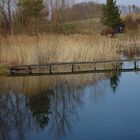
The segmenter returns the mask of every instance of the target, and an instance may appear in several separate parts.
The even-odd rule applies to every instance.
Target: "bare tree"
[[[13,24],[12,18],[15,6],[15,0],[0,0],[0,18],[1,22],[0,20],[1,24],[1,29],[4,28],[2,29],[6,31],[4,32],[11,34],[12,32],[13,27],[12,26],[12,22]]]
[[[48,4],[50,8],[51,14],[51,19],[55,22],[59,22],[61,17],[62,20],[64,16],[62,15],[64,14],[63,10],[68,7],[72,5],[73,5],[74,1],[75,0],[48,0]]]
[[[21,33],[34,34],[41,33],[45,30],[47,18],[49,13],[46,6],[45,5],[44,1],[42,0],[17,0],[17,8],[15,20],[15,33]]]

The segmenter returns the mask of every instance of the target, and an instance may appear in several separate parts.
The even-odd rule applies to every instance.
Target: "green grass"
[[[100,33],[101,31],[104,27],[104,25],[100,22],[100,18],[97,18],[93,19],[88,19],[84,20],[86,19],[80,20],[69,22],[63,23],[59,25],[63,30],[60,31],[64,31],[69,33],[73,33],[88,34],[93,34]]]
[[[73,33],[88,34],[100,34],[101,32],[105,27],[101,22],[100,18],[95,18],[91,19],[86,19],[80,20],[69,22],[59,24],[59,25],[63,30],[60,29],[60,33],[62,30],[62,32],[64,31],[69,33]],[[138,27],[139,29],[133,29],[129,30],[129,29],[125,32],[125,36],[124,34],[121,34],[117,35],[117,36],[122,38],[127,36],[132,37],[139,35],[140,30],[140,26]],[[131,17],[135,19],[140,19],[140,14],[134,14],[129,16],[133,16]],[[127,17],[122,17],[122,19],[124,19]]]
[[[89,22],[95,23],[99,23],[100,22],[100,18],[94,18],[92,19],[88,19],[78,20],[70,22],[62,23],[65,24],[80,24],[83,23],[81,24]]]
[[[8,74],[8,70],[7,66],[3,65],[0,65],[0,76],[2,76]]]
[[[57,29],[61,34],[61,32],[64,33],[77,33],[79,28],[79,25],[75,23],[63,23],[65,24],[60,24]]]
[[[71,24],[65,24],[61,25],[65,28],[63,29],[70,30],[74,30],[78,28],[78,24],[73,24],[69,23]]]

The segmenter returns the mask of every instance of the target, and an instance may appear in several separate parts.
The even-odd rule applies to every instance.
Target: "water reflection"
[[[29,96],[26,102],[27,102],[26,104],[30,111],[31,111],[32,115],[32,116],[34,119],[37,125],[42,129],[44,129],[48,124],[49,119],[48,115],[51,113],[50,110],[50,96],[54,94],[52,90],[47,90],[49,91],[43,91],[45,92],[41,93],[31,96]]]
[[[11,90],[5,95],[0,95],[0,103],[1,107],[0,120],[0,138],[3,140],[10,140],[14,132],[16,132],[15,136],[14,137],[18,136],[21,140],[24,139],[25,133],[25,128],[27,128],[27,118],[30,119],[29,114],[24,105],[25,105],[26,99],[21,95],[17,94]]]
[[[119,78],[121,75],[121,73],[119,72],[113,72],[110,78],[110,86],[112,89],[114,93],[115,93],[118,87],[120,82]]]
[[[77,76],[48,77],[34,77],[12,78],[0,78],[0,83],[4,83],[0,85],[0,139],[5,140],[21,140],[32,139],[30,135],[41,135],[42,131],[46,132],[46,138],[49,137],[54,140],[56,139],[60,139],[64,136],[72,132],[73,127],[80,119],[78,112],[79,109],[82,109],[83,106],[85,93],[84,92],[85,87],[92,86],[96,86],[100,81],[105,80],[110,80],[110,85],[114,92],[115,92],[119,84],[120,73],[113,73],[111,74],[99,74],[97,75],[93,74],[89,74],[81,76],[77,75]],[[102,94],[94,94],[95,99]]]
[[[55,95],[52,97],[51,110],[51,120],[50,124],[52,135],[54,138],[52,139],[56,139],[61,137],[70,132],[72,127],[73,123],[75,123],[78,118],[79,118],[77,110],[77,108],[81,106],[82,104],[82,92],[78,93],[79,91],[75,89],[73,83],[67,83],[64,85],[63,86],[61,79],[53,88],[55,92],[54,91]]]

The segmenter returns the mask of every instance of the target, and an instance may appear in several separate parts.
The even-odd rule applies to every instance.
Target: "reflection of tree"
[[[9,140],[14,138],[11,137],[12,135],[13,132],[19,140],[24,140],[24,135],[26,124],[26,116],[28,119],[28,113],[24,107],[24,105],[25,99],[21,96],[17,94],[12,91],[10,91],[4,95],[0,95],[0,103],[2,107],[2,109],[0,115],[0,139],[5,140]]]
[[[97,81],[102,79],[102,76],[97,78],[98,79],[92,77],[87,80],[83,80],[80,75],[78,80],[71,77],[70,81],[63,77],[56,77],[52,84],[45,86],[44,78],[39,81],[37,78],[37,83],[38,87],[34,90],[35,83],[32,83],[35,80],[35,79],[30,80],[30,82],[25,84],[32,84],[32,88],[28,91],[28,95],[25,95],[15,92],[18,85],[13,92],[11,89],[7,94],[0,95],[0,106],[2,102],[4,109],[2,113],[0,111],[0,140],[10,140],[11,135],[15,135],[19,140],[26,139],[26,132],[31,133],[37,130],[38,135],[41,130],[50,130],[49,136],[54,140],[58,139],[70,133],[75,122],[79,121],[78,110],[82,108],[83,102],[84,90],[87,85],[90,85],[90,87]],[[26,86],[18,86],[25,88],[20,91],[25,93]],[[95,98],[100,94],[96,93]],[[95,85],[100,84],[100,82]],[[34,91],[36,93],[33,95]],[[47,133],[46,136],[47,138]]]
[[[3,118],[5,118],[5,115],[7,115],[7,111],[5,112],[4,113],[5,106],[5,102],[3,98],[2,97],[1,95],[0,97],[0,139],[6,140],[7,138],[9,140],[10,138],[9,137],[9,133],[8,135],[9,131],[9,127],[7,121]]]
[[[35,120],[35,122],[40,126],[38,127],[44,128],[48,123],[48,117],[50,105],[50,101],[49,97],[52,92],[52,91],[43,92],[42,94],[35,95],[30,97],[19,94],[11,90],[8,91],[10,92],[3,94],[2,95],[0,91],[0,140],[11,140],[15,139],[22,140],[26,139],[25,136],[26,131],[32,130],[32,129],[34,122],[34,118]],[[29,107],[29,109],[25,106],[28,105]],[[37,129],[35,128],[33,128],[33,129]]]
[[[77,108],[82,105],[82,89],[76,89],[75,86],[76,83],[72,82],[74,81],[63,84],[62,80],[58,80],[51,88],[53,90],[46,90],[46,92],[42,92],[38,94],[27,96],[15,92],[11,90],[9,90],[9,92],[4,94],[0,94],[0,140],[11,140],[15,138],[16,136],[16,139],[22,140],[26,139],[26,132],[30,133],[34,130],[38,130],[38,127],[42,129],[45,128],[49,124],[48,128],[49,127],[52,133],[52,137],[56,136],[56,137],[52,139],[56,139],[70,133],[72,125],[78,118]],[[36,124],[36,128],[35,126],[34,124]]]
[[[114,93],[115,92],[116,92],[117,89],[120,82],[119,78],[121,75],[121,73],[119,72],[113,72],[111,77],[110,78],[110,85]]]
[[[50,105],[50,100],[49,96],[54,93],[53,92],[52,90],[48,90],[48,91],[42,93],[29,97],[27,105],[32,113],[32,115],[35,119],[36,122],[42,129],[45,128],[48,123],[49,120],[48,115],[50,112],[49,113]]]
[[[50,121],[51,128],[51,132],[53,132],[53,136],[55,136],[56,137],[52,139],[58,139],[63,136],[70,133],[73,123],[75,123],[78,118],[79,120],[78,111],[77,113],[77,108],[82,105],[82,99],[81,101],[82,95],[80,92],[78,95],[78,91],[74,88],[74,83],[64,84],[63,85],[61,80],[54,86],[53,90],[54,88],[55,93],[52,99],[51,110],[51,123]]]

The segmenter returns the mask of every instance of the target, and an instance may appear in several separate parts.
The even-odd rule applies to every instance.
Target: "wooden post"
[[[28,74],[32,74],[32,70],[30,66],[27,67]]]
[[[123,69],[123,62],[121,62],[120,65],[120,69]]]
[[[49,65],[49,71],[51,75],[52,73],[52,67],[53,66]]]
[[[121,63],[117,62],[116,63],[116,70],[120,70],[121,68]]]
[[[118,63],[116,61],[116,66],[115,68],[117,71],[118,67]]]
[[[137,69],[137,62],[138,61],[134,60],[134,69]]]
[[[94,71],[96,71],[96,63],[94,63]]]
[[[72,73],[74,73],[74,64],[72,64]]]

